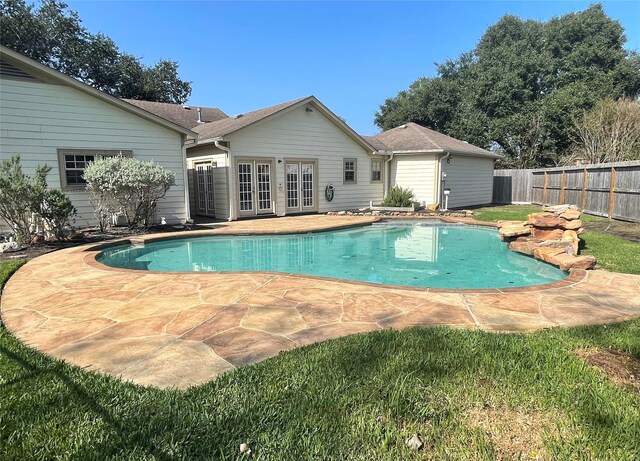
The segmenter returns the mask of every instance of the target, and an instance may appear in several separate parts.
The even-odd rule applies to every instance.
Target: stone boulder
[[[536,239],[540,241],[551,240],[558,240],[562,238],[563,233],[563,229],[558,229],[540,228],[534,227],[531,231],[531,235]]]
[[[10,241],[8,242],[0,243],[0,253],[6,253],[15,252],[19,251],[23,249],[21,245],[18,242],[14,241]]]
[[[578,209],[570,208],[563,212],[558,215],[562,218],[570,221],[579,219],[581,217],[581,213]]]
[[[510,250],[535,257],[535,258],[557,266],[562,270],[567,271],[573,268],[590,269],[594,267],[596,262],[595,258],[591,256],[579,256],[579,236],[583,231],[580,210],[574,205],[545,206],[542,212],[530,214],[525,222],[513,221],[499,222],[501,240],[510,241],[509,246]]]
[[[531,234],[531,227],[530,227],[519,221],[505,221],[500,223],[499,224],[499,235],[503,241],[508,240],[514,237],[525,236]]]
[[[534,251],[539,247],[541,242],[538,240],[524,237],[520,237],[515,240],[511,241],[508,245],[509,249],[516,252],[528,255],[534,255]]]
[[[568,271],[571,269],[584,269],[586,270],[591,269],[596,265],[596,260],[592,255],[573,256],[566,253],[562,253],[551,257],[550,257],[548,262],[557,266],[564,271]]]
[[[536,213],[528,215],[527,224],[531,225],[536,228],[554,228],[563,227],[567,222],[567,221],[553,213],[544,212],[542,213]]]
[[[556,257],[556,256],[565,252],[565,248],[557,248],[549,246],[541,247],[536,248],[533,252],[533,256],[537,259],[550,263],[552,258]]]

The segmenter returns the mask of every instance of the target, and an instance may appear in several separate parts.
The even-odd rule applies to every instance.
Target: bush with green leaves
[[[0,216],[14,231],[17,240],[22,243],[29,243],[38,223],[42,222],[44,229],[50,232],[60,239],[64,238],[65,230],[76,211],[69,198],[61,191],[57,189],[48,189],[46,178],[51,169],[48,165],[38,165],[33,178],[23,173],[19,154],[14,154],[11,159],[0,162]]]
[[[34,211],[44,224],[43,227],[59,239],[65,239],[66,229],[71,226],[71,222],[77,211],[69,198],[60,189],[44,189],[36,192],[32,206]]]
[[[386,207],[408,207],[412,206],[415,197],[413,191],[407,188],[406,189],[396,185],[390,189],[387,195],[381,204]]]
[[[146,227],[150,225],[158,200],[164,197],[169,189],[175,185],[175,174],[171,171],[152,161],[145,162],[131,157],[117,156],[102,158],[90,163],[85,169],[83,176],[87,184],[87,190],[91,193],[95,214],[101,226],[107,223],[110,215],[123,214],[130,228],[141,226]]]

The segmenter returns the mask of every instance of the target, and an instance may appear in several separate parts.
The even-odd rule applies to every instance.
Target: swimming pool
[[[110,247],[97,256],[97,260],[110,267],[154,271],[269,271],[331,277],[382,284],[418,287],[461,288],[492,288],[521,287],[553,282],[565,278],[567,274],[554,267],[509,250],[494,230],[458,225],[379,225],[315,233],[259,236],[213,236],[164,240],[142,244],[129,244]]]

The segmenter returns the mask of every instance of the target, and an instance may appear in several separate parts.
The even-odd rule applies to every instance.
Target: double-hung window
[[[371,182],[381,182],[382,180],[382,161],[380,160],[372,160],[371,163]]]
[[[349,159],[344,159],[343,166],[343,183],[356,183],[357,165],[357,160],[352,158],[347,158]]]
[[[88,163],[104,157],[121,155],[124,156],[132,156],[132,150],[105,150],[83,149],[58,149],[61,181],[61,185],[63,189],[84,189],[86,182],[83,177],[84,171]]]

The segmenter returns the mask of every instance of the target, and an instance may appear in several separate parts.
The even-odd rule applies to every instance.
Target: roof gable
[[[352,129],[348,125],[325,106],[314,96],[309,96],[267,107],[236,116],[205,124],[199,126],[193,129],[199,134],[199,144],[207,143],[239,131],[245,128],[270,119],[276,117],[296,108],[309,104],[315,108],[331,121],[336,126],[365,149],[372,152],[378,150]]]
[[[196,137],[196,133],[186,128],[126,102],[90,86],[8,48],[0,45],[0,54],[1,60],[29,75],[36,79],[70,87],[94,97],[170,130],[192,137]]]

